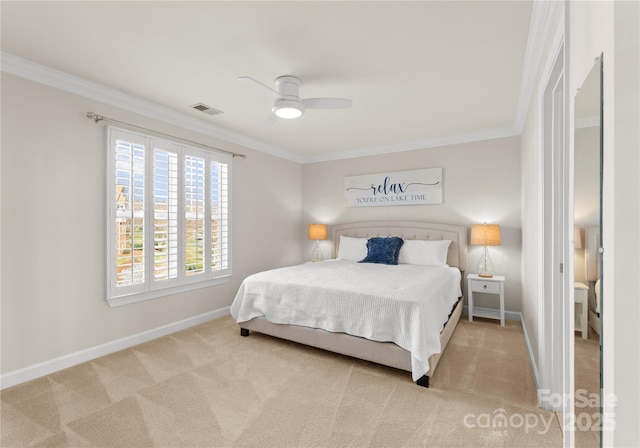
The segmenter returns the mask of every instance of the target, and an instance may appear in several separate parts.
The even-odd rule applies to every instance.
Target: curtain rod
[[[104,120],[125,125],[130,126],[167,137],[177,139],[182,141],[200,146],[224,153],[229,154],[233,157],[239,157],[244,159],[248,158],[246,154],[236,153],[228,151],[193,141],[169,134],[164,133],[126,122],[95,114],[92,112],[86,112],[86,118],[93,119],[95,123],[99,123],[99,122]]]

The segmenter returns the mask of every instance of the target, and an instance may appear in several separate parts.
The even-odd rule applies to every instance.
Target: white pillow
[[[447,258],[448,250],[451,240],[405,240],[403,246],[401,247],[398,259],[398,264],[406,264],[432,266],[447,266]]]
[[[349,261],[362,261],[367,255],[367,246],[368,238],[357,238],[341,235],[338,250],[338,259]]]

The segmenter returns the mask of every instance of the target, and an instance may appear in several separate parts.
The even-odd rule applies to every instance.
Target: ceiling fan
[[[299,117],[304,114],[306,109],[344,109],[352,107],[352,100],[339,98],[309,98],[301,99],[299,95],[300,80],[294,76],[286,75],[275,79],[277,90],[272,89],[250,77],[239,77],[238,79],[243,82],[254,87],[274,100],[272,108],[272,115],[268,118],[268,123],[277,118],[291,119]]]

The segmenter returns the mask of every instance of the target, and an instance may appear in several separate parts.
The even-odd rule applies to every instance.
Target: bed
[[[411,372],[412,378],[419,386],[429,387],[429,382],[461,316],[463,306],[462,291],[467,259],[467,228],[458,226],[417,222],[363,222],[335,225],[332,230],[332,260],[272,270],[250,276],[244,280],[231,307],[231,314],[239,324],[241,336],[248,336],[250,331],[257,332]],[[395,266],[372,263],[360,263],[347,259],[335,259],[339,255],[345,258],[347,244],[353,245],[355,241],[378,237],[387,240],[392,236],[402,238],[406,252],[423,244],[445,247],[446,267],[416,266],[402,262]],[[377,294],[381,291],[401,290],[400,296],[393,299],[399,307],[396,311]],[[318,310],[331,309],[335,306],[343,306],[337,317],[328,318]],[[344,290],[339,297],[334,290],[323,290],[325,286],[333,288],[343,284],[342,276],[348,277],[353,285],[344,282]],[[421,284],[422,278],[431,278],[431,286],[426,289]],[[296,302],[284,303],[284,296],[296,297]],[[290,283],[295,283],[296,292],[289,291]],[[414,279],[399,286],[405,277]],[[355,311],[361,313],[356,318],[350,318]],[[451,241],[448,245],[442,246],[443,239]],[[400,324],[393,324],[393,318],[399,318]],[[382,277],[392,283],[380,283]],[[429,305],[424,304],[428,295]]]

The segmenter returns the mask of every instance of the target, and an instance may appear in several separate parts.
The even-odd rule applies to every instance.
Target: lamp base
[[[493,263],[488,253],[488,249],[485,245],[483,249],[483,254],[479,260],[477,268],[478,276],[482,278],[489,278],[493,277],[493,272],[495,271]]]
[[[323,260],[322,252],[320,251],[319,242],[317,239],[315,245],[312,255],[312,262],[318,262]]]

